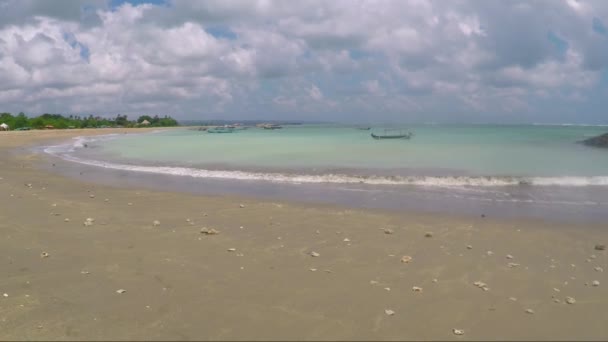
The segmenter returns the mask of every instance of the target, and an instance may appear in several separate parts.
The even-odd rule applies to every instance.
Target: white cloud
[[[106,1],[82,0],[51,5],[40,1],[0,0],[0,99],[7,110],[81,112],[101,114],[155,112],[190,118],[230,115],[276,118],[288,115],[298,119],[300,110],[308,118],[326,118],[329,112],[339,118],[385,115],[392,118],[413,119],[415,114],[443,117],[472,111],[498,120],[502,112],[535,112],[535,103],[577,99],[569,105],[579,105],[591,99],[608,64],[608,37],[593,30],[592,23],[595,18],[608,24],[608,5],[602,1],[542,1],[536,2],[396,0],[322,1],[318,0],[291,2],[266,0],[248,1],[172,1],[167,5],[123,5],[112,10]]]

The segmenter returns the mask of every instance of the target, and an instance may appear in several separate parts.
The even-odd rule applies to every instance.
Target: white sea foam
[[[518,186],[562,186],[569,187],[608,186],[608,176],[579,177],[575,176],[555,177],[520,177],[486,176],[394,176],[390,177],[380,176],[363,176],[340,174],[330,174],[314,175],[270,172],[252,172],[233,170],[210,170],[184,167],[131,165],[79,158],[71,154],[77,149],[97,140],[112,138],[116,134],[94,137],[77,137],[72,144],[57,145],[45,148],[45,152],[76,163],[109,169],[122,170],[137,172],[214,179],[228,179],[250,181],[263,181],[280,183],[303,184],[319,184],[323,183],[344,184],[399,185],[408,185],[432,187],[495,187]]]

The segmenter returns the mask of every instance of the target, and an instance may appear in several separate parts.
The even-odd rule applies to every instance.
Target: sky
[[[547,0],[506,1],[490,0],[385,0],[201,0],[193,1],[171,0],[136,1],[110,0],[0,0],[0,110],[9,112],[111,115],[167,114],[179,119],[278,120],[359,122],[516,123],[608,123],[608,1]]]

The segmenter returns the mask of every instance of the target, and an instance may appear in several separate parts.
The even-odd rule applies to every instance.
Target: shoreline
[[[608,201],[605,186],[558,186],[540,185],[482,186],[462,187],[426,185],[383,185],[335,182],[335,175],[302,175],[267,173],[261,170],[217,170],[205,167],[201,169],[181,166],[147,164],[111,161],[87,157],[86,148],[79,153],[66,155],[49,155],[48,158],[68,159],[69,163],[58,163],[58,167],[49,168],[46,162],[40,164],[48,171],[84,181],[94,181],[101,184],[130,187],[138,187],[163,191],[187,193],[206,196],[228,196],[254,198],[266,201],[276,200],[301,203],[307,205],[335,205],[349,208],[378,210],[403,211],[405,207],[409,213],[424,213],[428,215],[446,215],[472,217],[484,215],[501,219],[534,219],[543,221],[598,224],[608,220]],[[580,181],[581,177],[559,177],[558,180],[573,182]],[[435,177],[418,179],[425,184],[434,182]],[[329,183],[319,182],[318,177],[330,177]],[[603,177],[583,178],[587,183]],[[444,178],[437,178],[441,183],[456,178]],[[542,183],[554,178],[541,178],[537,179]],[[492,182],[481,176],[482,182]],[[298,177],[307,178],[301,181]]]
[[[313,204],[238,196],[215,196],[106,185],[72,178],[40,168],[41,159],[21,148],[49,139],[66,139],[84,132],[30,131],[0,136],[0,248],[5,256],[0,266],[0,293],[6,293],[0,313],[0,339],[163,339],[168,340],[201,339],[412,340],[495,339],[605,340],[608,336],[603,313],[608,296],[608,278],[595,268],[608,269],[608,252],[594,250],[594,245],[608,243],[606,224],[558,224],[529,219],[502,219],[349,208],[337,205]],[[200,234],[202,227],[218,229],[219,235]],[[488,292],[474,285],[477,280],[488,284]],[[452,329],[464,329],[464,336],[455,336]],[[565,297],[576,298],[576,304],[565,304]],[[412,256],[412,262],[401,263],[402,256]],[[95,219],[90,227],[83,225],[87,218]],[[125,129],[118,132],[143,132]]]

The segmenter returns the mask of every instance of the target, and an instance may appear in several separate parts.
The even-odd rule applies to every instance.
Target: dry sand
[[[71,179],[38,168],[37,163],[52,163],[44,157],[23,152],[15,155],[14,148],[77,135],[109,133],[113,130],[0,132],[0,340],[124,340],[253,339],[278,340],[473,340],[608,340],[608,280],[599,267],[608,271],[608,251],[594,250],[596,244],[608,244],[608,226],[562,225],[522,220],[518,221],[358,210],[227,197],[210,197],[137,189],[119,189]],[[200,234],[203,227],[220,231],[215,235]],[[574,297],[575,304],[565,304],[566,297]],[[408,264],[401,261],[403,255],[413,258]],[[464,335],[454,335],[454,329],[464,330]],[[84,224],[87,218],[95,219],[90,226]]]

